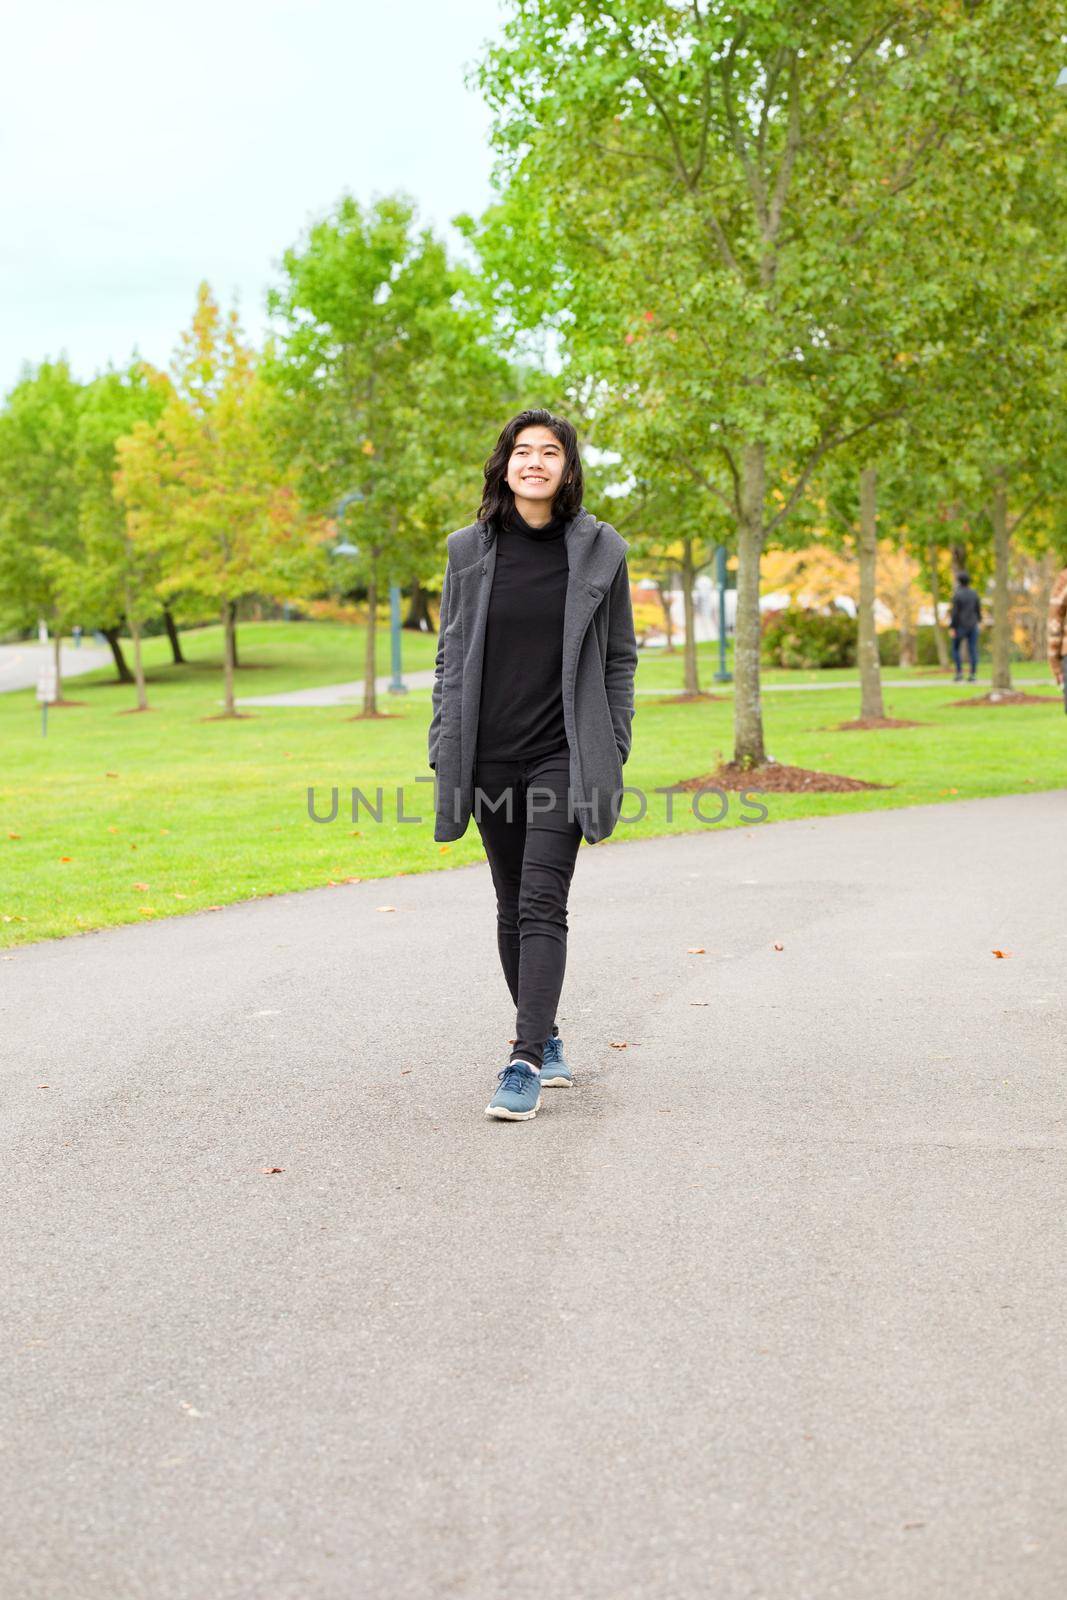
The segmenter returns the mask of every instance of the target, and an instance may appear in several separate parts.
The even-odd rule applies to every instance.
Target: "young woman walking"
[[[516,1038],[485,1115],[506,1120],[531,1120],[541,1104],[541,1087],[572,1085],[555,1016],[566,966],[568,894],[581,839],[594,844],[614,831],[622,801],[622,769],[630,752],[637,654],[624,538],[582,507],[583,476],[576,431],[571,423],[545,410],[526,410],[507,422],[488,461],[478,521],[449,535],[429,739],[429,764],[436,771],[435,841],[459,839],[474,816],[485,849],[495,892],[499,957],[516,1010]]]

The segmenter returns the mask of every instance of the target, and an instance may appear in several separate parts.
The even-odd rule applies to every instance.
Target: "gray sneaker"
[[[573,1076],[563,1054],[562,1041],[558,1035],[554,1035],[545,1041],[543,1048],[543,1059],[540,1079],[542,1087],[573,1087]]]
[[[522,1061],[507,1064],[498,1075],[499,1087],[485,1110],[485,1116],[507,1120],[528,1120],[534,1118],[541,1103],[539,1075]]]

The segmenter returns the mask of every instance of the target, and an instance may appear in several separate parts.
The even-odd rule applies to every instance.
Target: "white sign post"
[[[36,695],[42,709],[42,735],[46,737],[47,729],[47,713],[48,705],[57,699],[57,690],[55,666],[53,661],[46,661],[41,667],[38,678]]]

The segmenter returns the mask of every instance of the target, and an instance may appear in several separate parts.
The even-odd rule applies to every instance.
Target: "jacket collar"
[[[609,586],[628,547],[627,542],[609,525],[601,522],[583,507],[570,522],[564,535],[569,567],[568,589],[576,589],[586,585],[602,594]],[[465,531],[471,535],[460,555],[461,565],[453,571],[453,579],[478,571],[490,580],[494,575],[498,542],[490,527],[480,522]]]

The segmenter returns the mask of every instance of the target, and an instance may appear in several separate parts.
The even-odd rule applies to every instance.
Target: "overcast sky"
[[[35,0],[30,6],[5,5],[0,78],[0,260],[5,314],[0,325],[0,385],[6,395],[24,362],[67,354],[76,377],[87,379],[108,362],[123,365],[134,352],[164,366],[193,311],[197,282],[206,277],[225,310],[236,294],[244,328],[257,342],[262,333],[264,293],[281,252],[347,188],[361,201],[402,188],[455,247],[452,215],[482,209],[489,199],[488,115],[462,75],[501,22],[496,0],[198,0],[153,4],[138,0]]]

